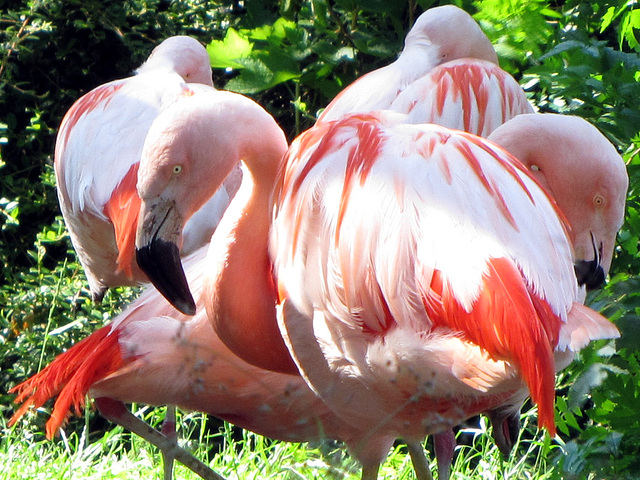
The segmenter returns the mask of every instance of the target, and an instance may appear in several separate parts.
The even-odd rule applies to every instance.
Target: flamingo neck
[[[271,198],[275,177],[275,169],[271,176],[262,169],[259,175],[253,175],[244,168],[242,184],[212,238],[209,253],[213,275],[207,280],[206,305],[207,313],[218,335],[231,351],[249,363],[264,369],[297,375],[298,371],[282,338],[276,320],[277,295],[268,248],[271,212]]]

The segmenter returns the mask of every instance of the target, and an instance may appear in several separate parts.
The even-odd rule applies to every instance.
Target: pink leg
[[[406,443],[416,475],[417,480],[433,480],[428,460],[426,459],[424,448],[421,442],[417,442],[407,441]]]
[[[434,448],[437,461],[438,471],[438,476],[439,480],[447,480],[449,479],[456,443],[455,436],[452,430],[447,430],[433,435],[434,443]]]
[[[174,458],[205,480],[226,480],[217,474],[206,465],[184,449],[179,447],[177,443],[151,427],[128,411],[123,403],[104,397],[95,399],[96,404],[102,416],[113,423],[120,425],[143,438],[161,450],[163,453],[164,458]]]

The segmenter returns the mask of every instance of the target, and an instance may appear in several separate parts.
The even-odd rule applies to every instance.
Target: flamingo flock
[[[592,340],[617,338],[617,327],[584,304],[586,288],[596,288],[609,273],[617,232],[622,225],[628,180],[623,159],[597,129],[578,117],[537,113],[516,81],[499,67],[494,48],[472,17],[454,5],[427,9],[409,32],[397,61],[361,77],[331,101],[313,126],[288,145],[285,134],[270,114],[250,98],[213,88],[208,56],[201,44],[187,37],[173,37],[160,44],[134,76],[98,87],[77,101],[62,120],[56,145],[55,166],[61,209],[95,301],[111,286],[150,282],[143,294],[108,324],[58,356],[50,365],[13,389],[20,404],[10,423],[57,395],[46,434],[53,438],[72,412],[80,413],[87,394],[93,397],[104,416],[144,436],[166,453],[165,478],[171,478],[171,457],[183,462],[204,478],[221,478],[160,433],[146,429],[124,407],[124,403],[166,404],[207,413],[269,437],[295,442],[326,438],[341,440],[362,465],[362,479],[375,479],[395,439],[406,441],[418,479],[432,478],[423,447],[424,437],[433,435],[440,479],[448,478],[455,445],[452,429],[476,414],[486,413],[494,424],[494,438],[502,453],[509,454],[519,427],[519,410],[528,396],[538,407],[538,425],[554,435],[555,374]]]

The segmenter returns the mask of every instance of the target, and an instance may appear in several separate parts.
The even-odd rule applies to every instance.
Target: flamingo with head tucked
[[[499,67],[497,56],[489,40],[469,14],[456,6],[448,5],[429,9],[420,16],[405,38],[405,46],[398,59],[391,64],[362,76],[347,87],[327,106],[319,117],[318,123],[340,119],[345,114],[387,109],[406,114],[410,123],[434,123],[450,128],[459,129],[485,137],[499,125],[519,114],[534,112],[525,94],[513,77]]]
[[[180,99],[213,88],[209,57],[204,47],[195,39],[184,36],[169,37],[156,47],[134,76],[108,83],[95,88],[75,102],[63,118],[57,137],[54,162],[60,205],[72,242],[85,271],[93,299],[100,300],[108,287],[133,284],[148,281],[134,260],[134,240],[140,202],[136,190],[138,164],[147,132],[159,112]],[[212,195],[204,208],[206,222],[196,220],[185,226],[185,242],[182,250],[186,255],[207,241],[239,183],[236,178]]]
[[[519,164],[500,148],[482,139],[431,125],[409,125],[395,115],[381,112],[347,116],[332,124],[318,126],[297,139],[288,152],[281,190],[277,196],[272,245],[277,280],[283,299],[281,327],[300,370],[309,383],[336,413],[355,425],[411,439],[449,429],[469,417],[530,394],[539,407],[539,424],[554,434],[554,391],[555,355],[569,355],[594,339],[617,337],[615,326],[581,304],[573,268],[571,247],[556,205]],[[563,145],[568,137],[580,142],[580,130],[552,130],[546,138],[547,144]],[[527,142],[529,125],[524,121],[513,126],[521,142]],[[601,135],[594,156],[611,147]],[[532,154],[548,155],[548,151],[532,149]]]

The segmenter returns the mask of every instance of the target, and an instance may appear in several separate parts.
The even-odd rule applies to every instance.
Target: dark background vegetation
[[[73,342],[102,326],[136,293],[131,289],[114,289],[98,307],[91,304],[88,288],[59,215],[52,165],[55,134],[63,114],[77,98],[99,84],[129,75],[161,40],[176,33],[194,36],[210,49],[216,87],[247,93],[276,116],[290,139],[313,123],[316,114],[339,91],[360,75],[392,61],[402,47],[402,39],[414,20],[426,7],[451,2],[362,0],[253,0],[232,2],[195,0],[84,0],[0,1],[0,292],[0,417],[4,427],[14,408],[7,390],[36,371]],[[640,11],[624,1],[563,2],[491,0],[476,2],[465,0],[454,2],[474,15],[495,44],[503,67],[515,76],[541,111],[578,114],[596,125],[616,146],[627,162],[630,179],[627,214],[607,287],[591,295],[590,304],[612,318],[624,333],[619,342],[594,344],[560,377],[557,419],[565,453],[554,458],[558,478],[640,478],[640,350],[638,321],[640,310],[638,240],[640,233],[639,183],[640,179],[640,49],[638,34]],[[42,424],[31,424],[30,429],[42,433]]]

